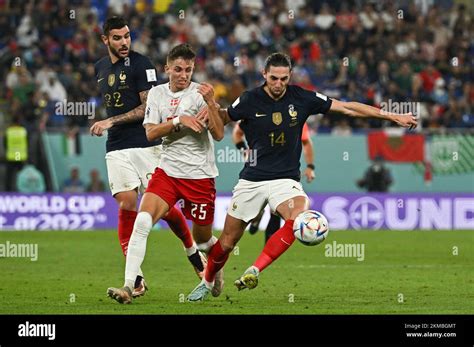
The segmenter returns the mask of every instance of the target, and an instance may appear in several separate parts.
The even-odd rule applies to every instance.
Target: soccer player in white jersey
[[[112,195],[119,205],[118,222],[118,237],[125,257],[137,214],[137,202],[139,196],[147,186],[150,177],[160,160],[162,150],[159,142],[152,142],[148,141],[142,124],[144,119],[147,96],[151,87],[157,85],[156,71],[150,59],[136,52],[130,50],[131,43],[130,30],[124,18],[120,17],[111,17],[104,22],[102,39],[108,50],[108,54],[99,60],[95,65],[95,71],[99,88],[102,95],[107,114],[107,119],[95,122],[90,129],[91,135],[102,136],[107,130],[106,155],[106,160],[109,182]],[[201,278],[205,266],[194,243],[185,219],[181,212],[173,207],[164,218],[176,236],[181,239],[189,260]],[[136,278],[133,296],[138,297],[144,295],[148,289],[141,270]]]
[[[148,140],[152,141],[163,137],[163,152],[160,165],[155,171],[144,194],[134,226],[129,245],[126,263],[124,288],[108,288],[108,295],[120,303],[131,303],[132,297],[133,283],[145,256],[147,238],[152,227],[180,199],[184,200],[184,215],[193,222],[193,235],[199,250],[205,253],[218,241],[212,234],[212,224],[214,216],[215,188],[214,178],[219,174],[215,162],[213,139],[219,141],[224,137],[224,126],[218,112],[218,106],[215,102],[213,87],[206,83],[198,84],[191,81],[194,65],[195,53],[188,44],[179,44],[168,53],[165,70],[169,77],[169,82],[152,88],[148,95],[144,124]],[[221,271],[216,276],[212,292],[215,297],[221,293],[223,284]]]

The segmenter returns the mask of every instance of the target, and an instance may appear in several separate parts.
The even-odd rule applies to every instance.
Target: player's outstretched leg
[[[244,232],[247,223],[231,216],[227,215],[223,232],[219,239],[211,248],[208,255],[208,262],[205,273],[205,276],[199,285],[195,287],[193,291],[188,296],[188,301],[203,301],[212,291],[216,279],[216,275],[224,266],[228,258],[230,253]]]
[[[204,275],[205,261],[203,256],[199,253],[195,243],[194,242],[190,231],[188,227],[185,219],[183,215],[176,207],[172,207],[169,211],[163,218],[168,224],[173,232],[182,242],[189,261],[192,265],[197,275],[201,280]]]
[[[204,301],[208,295],[212,292],[215,285],[215,278],[217,273],[222,270],[222,268],[227,260],[231,250],[224,250],[221,245],[220,240],[218,240],[211,249],[208,255],[208,263],[206,268],[205,275],[201,282],[193,290],[189,295],[187,299],[189,301]]]
[[[224,270],[222,269],[217,272],[215,277],[214,284],[211,291],[212,296],[217,297],[222,293],[224,285]],[[207,266],[207,254],[209,253],[211,249],[218,240],[215,236],[212,235],[210,239],[206,242],[201,243],[197,244],[197,247],[202,254],[205,254],[206,264]],[[204,278],[204,274],[203,272],[203,276]]]
[[[262,271],[274,261],[289,248],[295,239],[293,232],[293,220],[287,220],[282,228],[281,228],[269,239],[261,253],[253,265],[246,270],[241,277],[234,282],[234,285],[240,290],[247,288],[250,289],[254,289],[258,284],[258,277],[260,272]]]

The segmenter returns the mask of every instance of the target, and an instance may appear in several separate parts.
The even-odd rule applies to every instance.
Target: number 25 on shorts
[[[191,210],[190,212],[192,216],[193,217],[197,219],[202,220],[206,219],[206,213],[205,206],[206,208],[207,204],[199,204],[191,203]],[[198,215],[196,215],[196,213],[197,211]]]

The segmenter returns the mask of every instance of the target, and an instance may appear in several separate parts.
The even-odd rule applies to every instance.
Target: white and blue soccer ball
[[[325,216],[320,212],[313,210],[306,210],[299,214],[294,221],[293,229],[295,237],[302,243],[305,245],[312,246],[317,245],[323,242],[326,238],[329,232],[329,225],[327,220]]]

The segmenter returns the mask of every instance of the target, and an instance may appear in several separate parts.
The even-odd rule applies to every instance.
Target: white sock
[[[193,241],[193,245],[189,248],[185,248],[185,251],[188,257],[195,253],[197,250],[197,246]]]
[[[207,242],[203,243],[197,244],[197,249],[198,249],[202,252],[206,253],[207,254],[212,247],[218,240],[215,236],[212,236]]]
[[[133,290],[136,278],[139,273],[145,255],[148,236],[152,227],[152,216],[147,212],[139,212],[135,221],[132,234],[129,243],[126,260],[125,277],[125,286],[126,286]]]
[[[214,282],[209,282],[204,279],[206,278],[203,278],[202,280],[202,284],[203,282],[209,290],[213,290],[212,289],[214,285]]]

